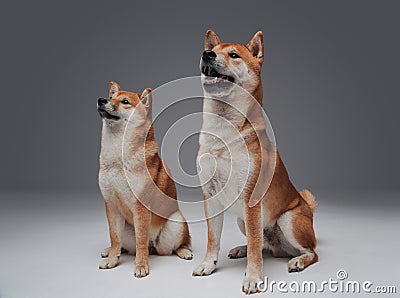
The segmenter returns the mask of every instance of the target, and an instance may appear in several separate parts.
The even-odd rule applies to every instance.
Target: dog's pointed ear
[[[210,30],[209,29],[206,33],[205,39],[204,42],[204,50],[212,50],[216,45],[220,44],[220,40],[214,31]]]
[[[263,33],[260,31],[258,31],[249,42],[247,45],[247,47],[250,51],[254,57],[255,57],[259,60],[260,64],[263,63],[264,59],[264,52]]]
[[[152,96],[151,89],[149,88],[145,88],[140,96],[141,105],[142,104],[143,104],[147,111],[151,111],[152,103]]]
[[[109,97],[112,97],[113,94],[120,91],[121,89],[118,83],[117,83],[113,81],[111,81],[109,85]]]

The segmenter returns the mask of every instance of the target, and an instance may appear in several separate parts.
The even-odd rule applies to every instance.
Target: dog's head
[[[140,95],[132,92],[122,91],[119,85],[115,82],[110,82],[109,93],[109,98],[99,98],[97,104],[97,109],[101,117],[111,123],[124,122],[130,121],[139,124],[148,120],[151,115],[151,103],[152,97],[150,88],[146,88]]]
[[[263,61],[263,53],[264,49],[263,42],[263,36],[261,31],[256,33],[247,45],[231,43],[221,43],[219,38],[212,30],[208,30],[205,37],[204,46],[204,51],[201,59],[200,66],[202,74],[202,81],[204,89],[207,93],[213,94],[226,95],[230,93],[235,84],[251,93],[255,90],[260,82],[260,74]]]

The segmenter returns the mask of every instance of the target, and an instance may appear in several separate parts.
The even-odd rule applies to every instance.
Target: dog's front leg
[[[258,283],[262,280],[262,272],[263,260],[262,255],[263,237],[262,214],[261,201],[255,207],[249,207],[248,204],[245,204],[245,225],[247,240],[247,260],[246,275],[243,281],[242,286],[242,291],[247,294],[255,293],[259,291],[258,287]]]
[[[149,273],[148,257],[149,253],[149,232],[151,221],[151,214],[149,210],[137,200],[135,204],[134,221],[134,225],[136,240],[136,256],[135,260],[136,266],[134,275],[139,278],[142,277],[147,276]]]
[[[207,200],[207,202],[205,197],[204,206],[207,223],[208,233],[207,251],[206,255],[202,263],[193,271],[192,276],[204,276],[209,275],[215,270],[218,259],[218,256],[220,248],[220,241],[223,224],[224,217],[223,212],[219,212],[219,214],[214,216],[215,210],[219,210],[221,206],[217,206],[219,203],[214,199]],[[211,215],[211,218],[207,217]]]
[[[116,206],[111,203],[107,202],[105,204],[106,209],[106,213],[109,226],[109,230],[111,246],[108,252],[107,258],[100,264],[99,269],[110,269],[116,267],[118,263],[121,252],[122,240],[123,230],[124,232],[125,221],[123,217],[119,212]]]

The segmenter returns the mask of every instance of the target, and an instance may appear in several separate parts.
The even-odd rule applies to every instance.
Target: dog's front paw
[[[110,269],[116,267],[118,264],[119,259],[117,255],[116,257],[107,257],[99,266],[100,269]]]
[[[259,292],[260,292],[259,285],[262,280],[260,277],[253,275],[245,275],[247,276],[243,279],[242,286],[242,290],[246,295],[253,294]]]
[[[147,261],[146,263],[136,264],[134,275],[135,277],[140,278],[144,277],[148,275],[149,275],[149,267]]]
[[[204,276],[209,275],[215,270],[217,261],[211,260],[205,260],[193,271],[192,275],[195,276]]]
[[[101,252],[101,257],[103,258],[107,258],[109,254],[110,248],[110,247],[106,248]]]

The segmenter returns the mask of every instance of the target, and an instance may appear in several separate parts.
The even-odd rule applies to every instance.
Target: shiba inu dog
[[[203,261],[193,272],[194,276],[210,275],[217,265],[223,221],[223,211],[228,208],[236,214],[239,228],[247,238],[247,246],[239,246],[230,250],[228,257],[233,258],[247,257],[246,274],[242,284],[243,293],[250,294],[258,291],[258,284],[262,279],[262,248],[269,249],[274,257],[291,257],[288,263],[288,272],[299,272],[319,259],[315,252],[316,242],[313,227],[313,213],[316,207],[314,196],[307,190],[298,192],[290,181],[288,174],[277,150],[269,140],[265,131],[265,121],[259,116],[261,108],[263,91],[260,75],[264,57],[263,32],[257,32],[247,45],[230,43],[221,43],[218,37],[211,29],[206,34],[200,66],[204,93],[203,116],[203,125],[200,136],[199,163],[201,163],[200,180],[203,181],[204,204],[208,228],[208,240],[206,256]],[[267,170],[271,170],[270,184],[265,180],[268,175]],[[264,183],[266,189],[260,192]],[[243,145],[238,144],[241,137]],[[215,137],[220,135],[223,141]],[[247,120],[251,116],[254,121]]]
[[[179,208],[176,198],[176,187],[161,159],[158,154],[158,147],[153,130],[151,115],[152,97],[150,89],[145,89],[142,94],[122,91],[117,83],[110,82],[109,98],[98,98],[97,108],[103,122],[101,145],[99,179],[99,185],[104,198],[111,242],[111,247],[104,250],[101,255],[106,259],[100,264],[99,269],[108,269],[117,266],[120,255],[123,248],[136,255],[136,266],[134,276],[143,277],[149,274],[148,257],[149,251],[161,255],[168,255],[175,253],[182,259],[192,259],[191,246],[191,238],[189,234],[188,225]],[[172,199],[166,202],[157,200],[155,189]]]

